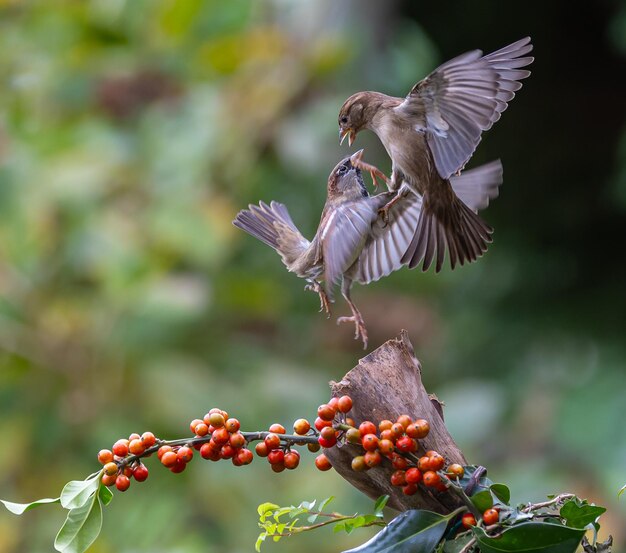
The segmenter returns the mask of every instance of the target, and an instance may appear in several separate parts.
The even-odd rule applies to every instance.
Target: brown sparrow
[[[341,291],[352,312],[351,317],[339,317],[337,323],[353,322],[355,326],[355,339],[361,338],[365,349],[368,340],[367,331],[361,314],[351,299],[350,292],[353,282],[366,284],[380,279],[403,266],[402,258],[416,231],[422,207],[422,198],[405,185],[397,192],[386,192],[369,196],[359,168],[363,150],[338,163],[329,176],[327,187],[327,197],[318,229],[312,241],[307,240],[296,227],[284,205],[272,200],[269,205],[263,202],[240,211],[234,219],[233,224],[275,249],[281,257],[288,270],[307,281],[306,289],[318,292],[322,308],[330,315],[334,284],[341,282]],[[502,167],[498,160],[451,178],[451,184],[457,195],[473,210],[483,209],[496,196],[502,180]],[[380,209],[393,202],[385,221],[379,213]]]
[[[485,56],[478,50],[463,54],[445,63],[415,85],[405,98],[396,98],[377,92],[359,92],[347,99],[340,110],[338,119],[341,142],[347,136],[351,145],[360,129],[369,129],[377,134],[392,160],[392,176],[388,185],[391,190],[398,190],[403,182],[423,197],[422,212],[413,237],[402,259],[411,269],[422,262],[422,269],[426,271],[436,256],[436,272],[441,269],[445,248],[449,253],[451,267],[475,260],[485,252],[493,231],[455,191],[452,179],[467,163],[481,139],[481,134],[495,123],[521,86],[520,80],[529,76],[530,72],[522,68],[532,63],[533,58],[526,55],[533,49],[529,38],[525,38]]]

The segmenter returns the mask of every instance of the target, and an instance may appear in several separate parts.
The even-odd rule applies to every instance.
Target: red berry
[[[309,422],[305,418],[300,418],[294,422],[293,428],[296,435],[306,435],[309,431],[311,427]]]
[[[136,481],[141,482],[145,481],[148,477],[149,474],[146,466],[142,464],[139,464],[138,466],[134,468],[133,473],[133,477],[134,477]]]
[[[200,422],[196,425],[195,430],[195,434],[200,437],[205,436],[209,433],[209,428],[204,422]]]
[[[401,424],[404,428],[405,430],[412,422],[412,421],[411,417],[405,414],[406,415],[403,415],[399,416],[396,422]]]
[[[200,455],[205,459],[209,460],[216,461],[220,459],[220,452],[213,447],[210,442],[202,444],[200,451]]]
[[[156,443],[156,439],[155,435],[151,432],[147,431],[142,434],[141,439],[145,449],[149,448],[155,445]]]
[[[260,457],[267,457],[269,450],[266,443],[263,441],[264,442],[260,442],[255,445],[255,450],[256,454]]]
[[[378,443],[378,448],[380,452],[384,455],[388,455],[394,452],[394,448],[395,448],[394,444],[391,440],[387,439],[381,439]]]
[[[370,468],[377,466],[382,462],[382,458],[381,454],[377,451],[367,451],[364,456],[365,464]]]
[[[498,522],[499,518],[499,514],[497,510],[493,508],[491,508],[486,510],[483,514],[483,520],[486,526],[487,525],[492,525]]]
[[[418,468],[412,467],[413,468],[409,468],[406,472],[406,480],[408,483],[412,483],[416,484],[422,481],[422,474],[420,470]]]
[[[98,456],[98,461],[103,465],[113,461],[113,452],[107,449],[103,449],[99,451]]]
[[[335,397],[333,397],[329,400],[328,405],[330,405],[336,412],[338,409],[338,402],[339,398]]]
[[[167,452],[169,452],[174,451],[172,447],[168,445],[163,445],[158,449],[157,454],[158,459],[161,460],[163,455]]]
[[[326,439],[320,436],[318,440],[319,445],[324,448],[330,448],[334,446],[337,442],[335,436],[331,439]]]
[[[204,421],[199,419],[193,419],[190,424],[190,428],[191,432],[195,434],[197,425],[203,423],[204,425]]]
[[[393,424],[392,421],[386,419],[381,421],[380,420],[378,427],[380,432],[382,432],[386,430],[390,430]]]
[[[272,470],[273,471],[277,473],[283,472],[285,469],[286,468],[284,464],[272,464],[270,465]]]
[[[124,439],[116,441],[112,448],[113,454],[121,457],[125,457],[128,453],[128,447],[129,441]]]
[[[396,441],[396,447],[399,451],[407,453],[408,452],[413,452],[417,450],[417,444],[414,439],[407,436],[403,436]]]
[[[104,474],[103,473],[101,480],[103,485],[107,486],[107,487],[111,486],[115,484],[117,477],[116,473],[112,475]]]
[[[251,463],[253,459],[252,451],[246,448],[242,448],[237,452],[235,457],[241,465],[247,465]]]
[[[169,468],[170,467],[174,466],[176,463],[178,458],[176,453],[170,450],[163,453],[160,460],[163,465]]]
[[[129,442],[135,439],[139,439],[142,437],[137,433],[133,433],[129,436],[128,440]]]
[[[228,443],[224,445],[223,445],[220,450],[220,458],[223,459],[229,459],[234,457],[236,453],[236,450]]]
[[[363,448],[367,451],[373,451],[377,449],[379,441],[375,434],[366,434],[362,439],[362,444]]]
[[[320,435],[320,437],[324,438],[326,440],[331,440],[336,439],[336,432],[334,428],[332,427],[325,427],[321,430]]]
[[[194,453],[193,454],[193,449],[187,446],[184,446],[180,447],[177,453],[177,458],[186,463],[190,462],[192,460]]]
[[[364,436],[368,434],[376,434],[376,426],[370,421],[363,421],[359,426],[359,431],[361,436]]]
[[[425,486],[432,487],[437,487],[441,481],[441,479],[437,472],[431,471],[427,471],[423,473],[423,482]]]
[[[118,472],[118,466],[115,462],[111,461],[111,462],[106,463],[103,468],[104,474],[109,475],[116,475]]]
[[[433,450],[428,450],[427,452],[426,450],[425,456],[430,457],[432,457],[439,454],[437,451]]]
[[[216,428],[212,434],[211,440],[212,440],[218,445],[223,445],[229,442],[230,435],[226,429],[222,427]]]
[[[430,462],[431,470],[436,471],[438,471],[442,469],[445,463],[444,457],[439,454],[437,454],[430,457]]]
[[[394,469],[399,470],[403,470],[407,468],[408,466],[408,462],[406,458],[396,453],[393,453],[391,457],[392,465]]]
[[[391,429],[386,429],[380,432],[380,439],[383,440],[388,440],[395,444],[397,437]]]
[[[447,470],[447,476],[451,479],[462,478],[464,474],[464,467],[459,464],[454,463],[454,464],[449,465],[448,469]]]
[[[363,456],[358,456],[353,458],[351,462],[351,466],[352,470],[359,472],[366,470],[369,468],[366,463],[365,461],[365,457]]]
[[[391,428],[391,430],[396,438],[397,438],[401,437],[404,433],[405,428],[404,427],[401,423],[394,423]]]
[[[332,421],[336,414],[336,409],[331,406],[332,405],[327,404],[323,404],[318,407],[317,413],[319,418],[326,421]]]
[[[406,427],[405,431],[406,435],[412,438],[416,439],[418,438],[420,433],[419,432],[417,428],[414,424],[410,424]]]
[[[333,426],[332,425],[332,420],[326,421],[328,420],[324,420],[319,417],[318,416],[315,420],[314,425],[317,430],[320,431],[325,427]]]
[[[462,517],[462,526],[468,529],[471,527],[476,525],[476,520],[473,514],[469,513],[465,513]]]
[[[432,470],[431,465],[431,458],[426,456],[422,456],[418,461],[418,466],[419,470],[423,472],[430,471]]]
[[[145,449],[145,447],[141,439],[142,438],[134,438],[134,439],[130,441],[129,446],[128,448],[130,453],[134,455],[139,455],[143,453]]]
[[[229,433],[234,433],[239,431],[240,429],[240,423],[238,419],[234,418],[228,418],[225,423],[225,427]]]
[[[347,417],[346,416],[345,424],[351,427],[356,427],[356,424],[353,418]]]
[[[284,457],[284,464],[286,468],[291,470],[295,469],[299,465],[300,457],[297,451],[293,450],[286,453]]]
[[[285,434],[286,430],[284,426],[280,424],[276,423],[274,423],[269,427],[269,431],[278,434]]]
[[[316,467],[321,471],[325,471],[329,470],[333,467],[332,466],[326,455],[322,453],[316,457],[315,462]]]
[[[337,407],[339,411],[343,413],[347,413],[352,409],[353,403],[352,399],[347,395],[343,395],[345,396],[340,397],[337,403]]]
[[[320,444],[318,443],[309,443],[307,444],[307,448],[310,452],[314,453],[318,452],[321,448]]]
[[[404,495],[413,495],[418,491],[418,487],[417,484],[413,483],[409,483],[402,487],[402,491]]]
[[[246,440],[244,436],[239,432],[234,432],[230,437],[230,444],[233,448],[238,449],[244,447],[246,444]]]
[[[417,419],[413,424],[417,431],[417,435],[416,438],[421,439],[425,438],[429,434],[430,428],[429,422],[424,419]]]
[[[279,447],[280,445],[280,439],[278,435],[274,433],[269,433],[264,439],[264,441],[267,447],[268,451],[270,451]]]
[[[268,460],[270,464],[282,464],[284,463],[285,455],[283,450],[281,449],[274,449],[268,453]]]
[[[174,464],[170,467],[169,468],[171,472],[176,474],[184,471],[187,465],[185,462],[177,458]]]
[[[126,491],[130,486],[130,478],[122,474],[117,476],[115,483],[117,489],[122,492]]]
[[[390,478],[391,484],[394,486],[402,486],[406,485],[406,472],[403,470],[395,470],[397,471],[393,472]]]

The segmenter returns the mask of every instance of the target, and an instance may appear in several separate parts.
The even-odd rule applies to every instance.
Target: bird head
[[[338,163],[330,173],[328,181],[328,194],[329,198],[355,199],[359,197],[367,196],[368,192],[362,177],[361,172],[357,165],[363,154],[362,149],[350,156],[345,158]]]
[[[350,96],[341,107],[338,118],[340,143],[342,144],[347,135],[350,147],[355,139],[358,132],[366,126],[365,110],[366,100],[365,93],[361,92]]]

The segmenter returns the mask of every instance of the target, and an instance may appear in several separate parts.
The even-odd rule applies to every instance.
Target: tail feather
[[[462,175],[450,177],[450,183],[457,196],[469,207],[475,211],[484,210],[489,204],[490,200],[495,199],[499,193],[499,187],[502,183],[503,179],[503,169],[500,160],[496,160],[469,170],[463,171]]]
[[[471,262],[482,256],[491,241],[491,235],[493,231],[480,217],[461,200],[455,196],[452,205],[446,208],[445,212],[436,214],[432,209],[428,209],[428,202],[426,196],[424,200],[424,207],[420,216],[415,234],[402,259],[402,263],[407,263],[411,269],[422,263],[422,271],[427,271],[436,256],[435,272],[439,272],[443,265],[445,250],[449,251],[450,265],[453,270],[457,263],[463,265],[466,261]]]
[[[273,200],[269,205],[260,201],[258,206],[250,204],[248,209],[241,210],[233,221],[233,225],[241,229],[278,251],[286,264],[291,263],[295,257],[309,245],[308,241],[303,237],[293,222],[285,206]]]

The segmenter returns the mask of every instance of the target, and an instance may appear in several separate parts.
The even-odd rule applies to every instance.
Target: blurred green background
[[[153,430],[160,437],[186,436],[188,421],[216,405],[226,409],[250,430],[312,414],[328,396],[327,380],[340,378],[363,354],[350,326],[340,328],[317,312],[318,302],[270,249],[230,225],[234,214],[249,203],[276,199],[286,204],[306,235],[313,235],[324,202],[327,173],[350,150],[338,146],[336,114],[346,96],[370,88],[400,95],[440,62],[474,47],[488,52],[527,35],[533,36],[536,59],[533,74],[496,127],[485,136],[472,164],[501,157],[506,171],[501,195],[483,215],[496,229],[494,244],[481,262],[437,275],[405,270],[353,293],[370,329],[371,350],[406,327],[423,363],[425,386],[445,401],[448,426],[471,462],[487,465],[493,479],[510,483],[516,501],[539,500],[552,492],[571,491],[608,507],[601,536],[613,533],[619,545],[626,541],[626,503],[616,493],[626,481],[626,265],[622,240],[626,235],[626,3],[606,0],[577,6],[564,2],[461,2],[261,0],[145,0],[37,1],[1,0],[0,13],[0,497],[19,502],[56,495],[67,480],[84,477],[97,468],[96,452],[133,431]],[[149,481],[115,497],[93,552],[251,552],[256,535],[256,506],[265,500],[285,504],[336,495],[336,510],[369,510],[372,504],[333,473],[318,474],[309,455],[297,471],[275,475],[259,460],[246,468],[196,461],[177,477],[153,464]],[[48,507],[19,518],[0,510],[0,553],[48,552],[64,516],[59,507]],[[372,531],[336,536],[330,530],[264,545],[265,551],[334,552],[365,541]],[[355,144],[386,172],[391,166],[375,136],[363,132]],[[334,315],[348,313],[339,300]]]

